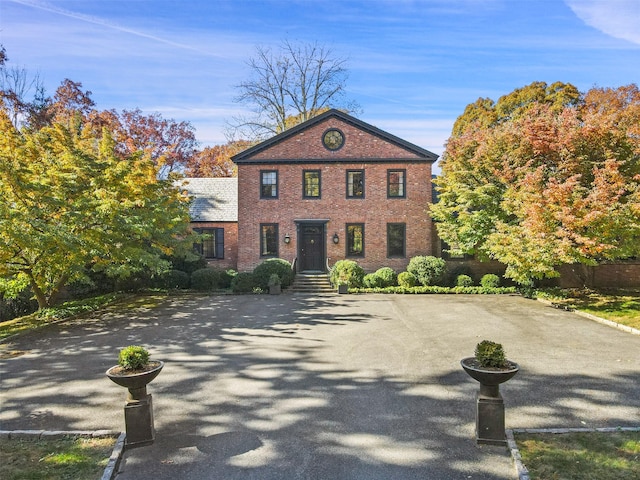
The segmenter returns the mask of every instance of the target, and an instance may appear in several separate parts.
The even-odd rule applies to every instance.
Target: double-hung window
[[[303,170],[303,198],[321,198],[321,170]]]
[[[273,199],[278,198],[278,172],[274,170],[264,170],[260,172],[260,198],[265,199]]]
[[[406,198],[406,170],[387,170],[387,196],[390,198]]]
[[[272,223],[264,224],[260,224],[260,257],[278,257],[278,224]]]
[[[387,257],[406,257],[406,223],[387,223]]]
[[[195,232],[203,235],[203,238],[198,242],[194,244],[194,248],[195,252],[201,255],[206,259],[224,259],[224,228],[195,228]]]
[[[364,198],[364,170],[347,170],[346,177],[346,188],[347,186],[346,195],[347,198]]]
[[[364,257],[364,223],[353,223],[351,224],[346,224],[347,239],[346,254],[349,257]]]

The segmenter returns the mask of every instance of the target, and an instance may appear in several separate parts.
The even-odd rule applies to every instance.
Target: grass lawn
[[[101,478],[117,439],[113,438],[66,438],[62,439],[9,439],[0,439],[0,477],[4,480],[38,480],[42,479],[53,480],[88,480]]]
[[[640,330],[640,290],[635,289],[627,290],[604,291],[584,290],[555,290],[544,293],[542,297],[564,306],[585,312],[622,324],[635,328]]]
[[[611,433],[589,432],[585,433],[547,434],[532,434],[516,433],[515,438],[524,464],[529,471],[531,480],[637,480],[640,476],[640,432],[615,432]]]

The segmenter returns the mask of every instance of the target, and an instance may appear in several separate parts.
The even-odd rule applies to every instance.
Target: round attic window
[[[339,130],[335,129],[331,129],[326,131],[323,135],[322,140],[324,146],[328,149],[332,151],[338,150],[343,146],[344,142],[344,134]]]

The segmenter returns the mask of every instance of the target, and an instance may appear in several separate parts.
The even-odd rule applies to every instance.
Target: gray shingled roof
[[[183,188],[193,197],[193,201],[190,207],[190,217],[193,222],[217,222],[230,221],[237,222],[238,218],[238,189],[237,178],[184,178]]]

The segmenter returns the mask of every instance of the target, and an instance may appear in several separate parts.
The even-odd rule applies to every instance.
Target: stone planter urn
[[[476,422],[476,440],[477,444],[506,445],[504,401],[499,389],[499,385],[506,382],[519,372],[519,364],[502,358],[500,366],[483,366],[476,353],[476,357],[468,357],[461,360],[461,366],[467,374],[480,383],[480,389],[477,395]]]
[[[146,386],[158,376],[164,366],[164,362],[158,361],[147,361],[143,367],[132,370],[123,368],[120,364],[109,368],[106,372],[106,376],[115,383],[128,389],[124,410],[125,417],[126,437],[125,445],[130,448],[153,444],[155,437],[152,400],[152,395],[147,393]]]
[[[337,289],[338,293],[341,294],[347,294],[348,292],[348,288],[349,288],[348,284],[341,283],[343,284],[338,284]]]

